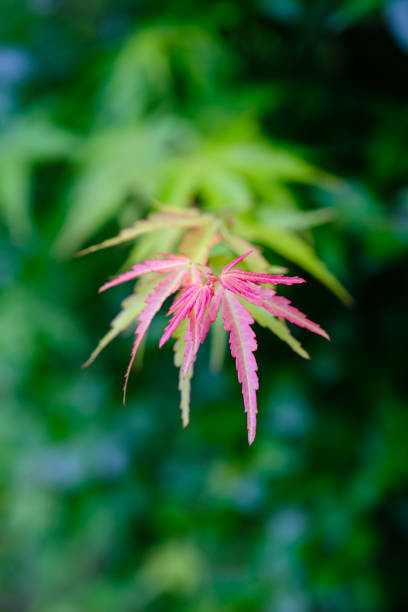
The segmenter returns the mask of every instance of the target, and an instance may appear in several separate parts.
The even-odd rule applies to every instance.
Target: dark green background
[[[408,2],[266,0],[262,2],[140,2],[128,0],[1,0],[0,9],[0,210],[4,217],[0,232],[0,610],[6,612],[132,612],[137,610],[191,612],[369,612],[408,610],[407,572],[408,524],[407,288],[408,200]],[[113,125],[115,116],[100,115],[99,95],[115,55],[133,31],[158,21],[193,24],[216,40],[221,54],[202,76],[199,57],[190,73],[181,70],[165,88],[158,85],[142,111],[154,119],[157,108],[201,121],[203,104],[228,115],[234,107],[254,108],[263,131],[279,142],[291,142],[306,159],[348,182],[343,199],[319,192],[307,199],[308,206],[333,205],[338,220],[313,232],[319,254],[355,297],[355,307],[346,308],[314,279],[290,297],[332,335],[331,344],[299,332],[313,359],[306,363],[264,330],[258,330],[260,383],[258,432],[254,446],[248,448],[240,390],[230,358],[219,375],[209,373],[207,347],[202,348],[193,385],[191,425],[183,432],[178,411],[177,380],[170,349],[156,349],[164,317],[152,326],[142,370],[131,379],[126,407],[121,406],[121,387],[132,338],[117,339],[88,371],[79,369],[117,310],[126,288],[98,297],[97,288],[124,263],[124,248],[78,260],[59,254],[53,246],[69,210],[67,194],[76,169],[69,157],[77,139],[86,140],[96,124]],[[90,242],[110,235],[118,229],[114,215],[87,237]],[[38,115],[50,128],[25,137],[24,120]],[[6,145],[9,128],[22,122],[22,142],[13,150]],[[30,197],[30,217],[25,214],[23,200]],[[137,202],[129,201],[128,213],[139,206]],[[272,263],[283,261],[267,252]]]

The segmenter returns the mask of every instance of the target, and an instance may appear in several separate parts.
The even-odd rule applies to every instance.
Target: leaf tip
[[[159,341],[159,345],[158,343],[159,349],[161,349],[167,340],[167,338],[162,336]]]
[[[123,396],[122,401],[124,407],[126,405],[126,401],[127,387],[130,369],[132,362],[131,362],[128,370],[126,373],[125,377],[125,381],[123,389]]]
[[[250,447],[253,443],[255,439],[256,434],[256,430],[253,428],[252,428],[248,430],[248,443]]]

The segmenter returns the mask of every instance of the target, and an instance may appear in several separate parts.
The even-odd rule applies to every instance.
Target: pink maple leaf
[[[159,281],[145,300],[145,306],[137,317],[139,322],[135,331],[135,339],[131,354],[131,358],[126,372],[123,393],[123,399],[125,403],[127,385],[130,372],[138,349],[154,317],[159,311],[167,298],[176,292],[192,278],[196,280],[201,277],[202,272],[210,274],[210,270],[204,266],[200,266],[199,272],[196,265],[183,255],[163,254],[164,259],[148,260],[135,266],[129,271],[120,275],[115,279],[105,284],[100,288],[100,292],[112,287],[137,278],[148,273],[166,274],[164,278]]]
[[[229,341],[231,353],[235,359],[239,382],[241,383],[245,409],[247,416],[248,442],[251,445],[255,438],[256,430],[256,420],[257,408],[256,391],[259,385],[257,374],[257,364],[253,353],[257,349],[257,344],[254,331],[251,326],[255,321],[240,301],[231,291],[225,290],[222,296],[222,312],[224,327],[229,334]]]
[[[185,255],[163,254],[164,259],[147,260],[140,264],[133,266],[131,270],[120,275],[111,281],[104,284],[99,290],[100,293],[112,287],[137,278],[148,273],[155,273],[168,274],[174,271],[178,271],[182,267],[188,267],[191,262]]]
[[[185,338],[184,360],[181,367],[180,380],[191,377],[192,369],[199,347],[204,341],[212,324],[221,309],[224,328],[229,335],[230,353],[235,359],[239,382],[241,383],[245,410],[247,417],[248,440],[250,445],[254,441],[256,430],[257,403],[256,394],[258,387],[257,365],[254,354],[257,344],[252,326],[254,319],[245,306],[245,301],[288,321],[329,339],[325,331],[290,304],[289,300],[276,294],[275,290],[261,285],[296,284],[306,282],[298,277],[253,273],[234,267],[249,255],[251,251],[231,261],[216,277],[209,267],[193,263],[185,255],[163,254],[164,259],[147,260],[102,286],[101,291],[149,273],[165,275],[156,285],[145,301],[145,305],[138,317],[139,322],[135,331],[135,338],[130,361],[125,377],[124,396],[129,375],[137,350],[153,319],[168,297],[181,290],[167,313],[171,317],[159,342],[159,348],[173,335],[183,321],[189,320]]]

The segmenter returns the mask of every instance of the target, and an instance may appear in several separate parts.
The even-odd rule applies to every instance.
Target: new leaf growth
[[[130,362],[125,376],[124,401],[130,371],[137,351],[154,317],[169,297],[178,293],[167,314],[170,318],[159,343],[159,348],[173,335],[176,339],[176,363],[180,368],[179,386],[182,396],[181,400],[183,425],[187,426],[189,419],[189,402],[190,384],[194,363],[200,346],[204,341],[212,325],[221,311],[224,329],[229,335],[229,343],[231,354],[235,360],[238,378],[242,386],[243,401],[247,418],[248,440],[250,445],[254,441],[256,430],[257,403],[256,394],[258,387],[257,365],[254,354],[258,346],[253,328],[255,314],[259,309],[272,319],[261,318],[260,323],[269,327],[303,356],[308,357],[279,319],[284,319],[329,339],[327,333],[318,325],[310,320],[301,312],[292,306],[289,300],[277,294],[271,287],[280,284],[290,285],[306,282],[298,277],[247,271],[234,267],[254,251],[249,251],[227,264],[217,276],[208,265],[197,263],[185,255],[164,254],[161,259],[147,260],[102,286],[100,291],[146,275],[155,275],[156,281],[144,301],[144,305],[137,317],[138,321]]]

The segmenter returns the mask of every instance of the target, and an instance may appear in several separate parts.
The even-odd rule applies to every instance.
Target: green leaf
[[[164,99],[170,99],[174,94],[175,78],[181,78],[184,88],[192,88],[202,95],[207,90],[214,87],[214,79],[223,64],[224,51],[213,34],[192,23],[169,21],[164,17],[159,22],[145,23],[127,38],[113,63],[112,69],[106,80],[99,103],[100,110],[99,123],[125,122],[145,112],[147,108]]]
[[[265,225],[257,224],[240,224],[239,231],[245,235],[250,239],[258,241],[271,248],[284,257],[294,262],[312,274],[330,289],[346,304],[351,304],[353,300],[351,296],[348,292],[328,269],[324,263],[318,258],[313,248],[298,236],[290,232]]]
[[[159,253],[166,253],[175,252],[176,246],[180,239],[182,230],[178,229],[166,229],[142,236],[140,238],[131,248],[125,262],[121,267],[121,271],[125,271],[129,269],[135,264],[154,257]]]
[[[152,213],[147,219],[138,221],[133,226],[123,229],[116,237],[106,240],[101,243],[82,250],[76,255],[80,256],[136,239],[137,237],[154,232],[174,228],[188,228],[197,227],[207,222],[207,218],[198,214],[192,210],[184,210],[180,213],[176,213],[169,209],[168,211],[160,213]]]
[[[33,229],[29,212],[30,196],[30,169],[27,161],[18,157],[1,155],[0,160],[0,211],[5,222],[8,227],[11,234],[17,241],[24,239],[32,233]]]
[[[63,256],[73,252],[98,229],[115,216],[129,199],[133,198],[137,206],[137,199],[149,197],[157,194],[164,164],[174,152],[175,143],[182,142],[186,137],[186,123],[182,120],[169,116],[96,133],[88,138],[77,159],[76,179],[68,190],[66,204],[67,214],[55,245],[56,252]]]
[[[189,320],[183,320],[173,334],[173,337],[177,339],[174,345],[174,363],[179,369],[179,378],[178,387],[181,393],[180,406],[183,428],[184,428],[189,424],[190,406],[191,381],[193,374],[193,363],[191,366],[186,376],[183,378],[182,369],[186,344],[186,339],[185,341]]]
[[[306,359],[310,359],[310,357],[303,347],[301,346],[300,342],[293,337],[286,324],[283,320],[276,317],[264,309],[251,304],[241,297],[241,300],[247,309],[252,315],[256,322],[263,327],[267,328],[270,330],[283,341],[287,343],[297,354]]]
[[[267,179],[276,183],[295,182],[318,185],[324,187],[332,185],[336,182],[335,178],[306,162],[298,155],[289,149],[289,144],[284,148],[271,143],[258,134],[258,126],[254,125],[248,127],[252,134],[248,134],[249,138],[244,139],[240,134],[231,134],[236,138],[231,138],[230,142],[218,139],[214,146],[214,150],[212,154],[213,162],[217,165],[233,171],[243,177],[247,178],[251,183],[263,179]]]
[[[292,211],[275,209],[272,205],[264,205],[258,214],[258,218],[269,225],[280,229],[293,231],[304,230],[333,221],[336,217],[336,211],[333,207],[329,208],[322,208],[317,210],[305,211]]]
[[[48,110],[46,109],[41,112],[33,112],[19,118],[9,124],[6,130],[0,132],[0,149],[10,155],[17,156],[31,162],[42,162],[69,156],[73,154],[79,141],[73,134],[53,123],[47,118]]]
[[[239,212],[247,211],[253,203],[253,196],[245,178],[235,171],[225,167],[222,163],[217,163],[212,157],[212,149],[204,147],[197,147],[192,155],[191,151],[170,163],[164,170],[161,197],[179,205],[188,205],[195,197],[199,196],[207,210],[218,210],[222,208],[227,208]]]
[[[149,100],[155,92],[163,94],[169,86],[171,75],[170,56],[163,44],[165,41],[166,29],[146,26],[142,29],[136,32],[127,39],[114,62],[112,71],[107,80],[100,99],[100,122],[120,122],[127,121],[141,114]]]
[[[38,113],[31,113],[8,123],[6,129],[0,131],[0,213],[15,240],[20,241],[25,239],[34,231],[30,216],[31,169],[34,165],[69,156],[73,153],[77,140],[74,136],[67,131],[55,125]]]
[[[206,163],[201,174],[201,179],[198,188],[199,193],[209,209],[217,210],[223,208],[231,209],[235,212],[243,212],[249,210],[253,204],[253,195],[244,177],[235,172],[215,163],[211,160]]]
[[[209,222],[201,227],[192,229],[185,234],[179,246],[179,252],[184,254],[190,258],[194,262],[202,264],[206,264],[208,260],[210,249],[217,241],[217,234],[220,224],[218,220],[214,219],[210,219]]]
[[[239,256],[253,249],[253,253],[246,258],[245,263],[250,271],[262,273],[278,274],[287,272],[287,269],[280,266],[272,266],[263,256],[259,248],[246,240],[245,239],[230,232],[224,224],[220,228],[220,233],[223,241],[232,251],[234,253]]]
[[[159,193],[160,198],[164,201],[181,206],[186,206],[192,203],[195,196],[199,191],[199,186],[201,169],[196,159],[187,159],[184,157],[180,159],[173,159],[165,166],[163,174],[163,181]]]

